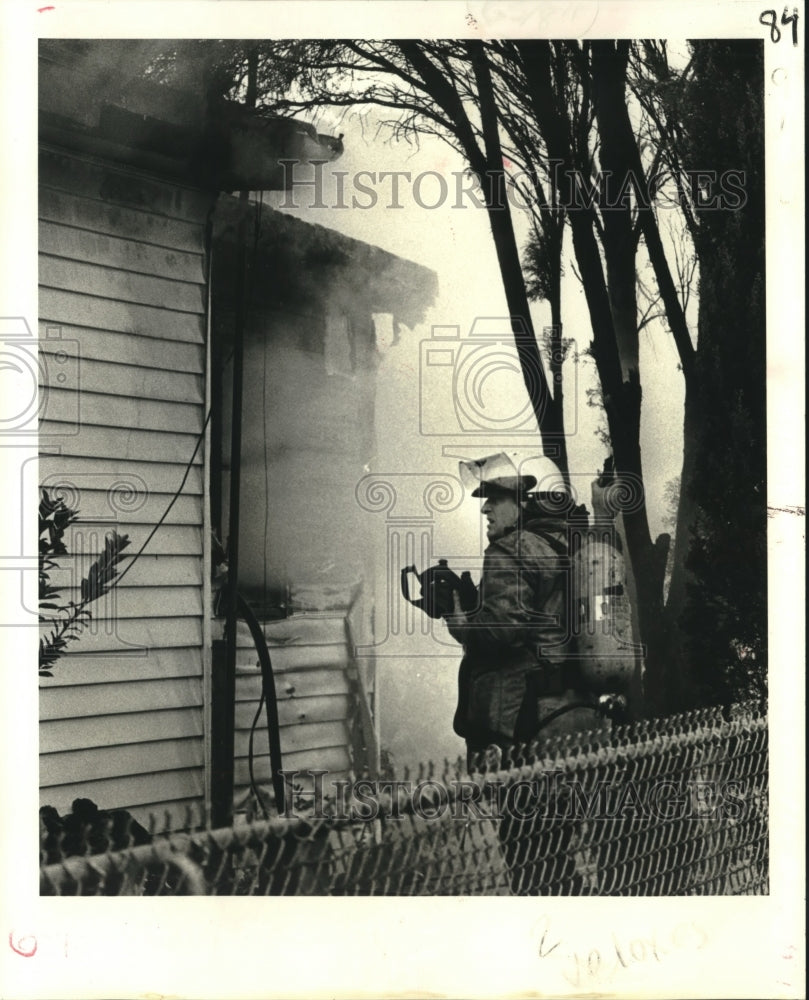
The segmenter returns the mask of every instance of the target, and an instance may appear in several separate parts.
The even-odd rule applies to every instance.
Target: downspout
[[[228,580],[226,626],[226,654],[219,702],[223,715],[216,725],[219,737],[214,750],[217,755],[212,800],[212,822],[215,828],[230,825],[232,821],[234,790],[236,663],[237,651],[237,624],[239,616],[239,546],[244,340],[244,331],[247,308],[247,244],[249,213],[248,209],[249,191],[243,189],[239,194],[243,210],[240,214],[237,234],[238,246],[237,269],[236,312],[234,325],[228,542]],[[257,92],[257,53],[255,47],[248,54],[248,83],[245,103],[249,107],[255,107]]]
[[[216,706],[221,715],[213,720],[216,737],[213,748],[215,756],[212,795],[212,823],[215,828],[230,825],[232,818],[234,787],[235,711],[238,604],[240,503],[244,337],[247,286],[246,271],[248,265],[246,247],[248,214],[246,210],[240,217],[238,227],[236,308],[233,339],[232,401],[231,420],[229,515],[227,552],[228,560],[228,577],[225,632],[226,652]]]
[[[213,657],[212,630],[213,599],[212,586],[212,555],[211,462],[213,429],[209,420],[205,435],[203,465],[205,472],[203,483],[203,650],[204,759],[206,763],[212,760],[212,744],[213,734],[211,726]],[[213,347],[212,295],[213,255],[213,218],[218,198],[218,192],[211,195],[211,202],[205,229],[206,294],[205,361],[205,407],[212,418],[214,410],[212,387],[214,383],[212,375]],[[205,824],[210,826],[213,790],[212,769],[206,765],[204,779]]]

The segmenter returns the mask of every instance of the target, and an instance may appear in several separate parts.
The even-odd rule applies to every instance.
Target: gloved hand
[[[459,590],[454,588],[452,592],[453,609],[451,613],[447,613],[443,615],[444,619],[449,623],[464,623],[466,620],[466,615],[462,606]]]
[[[469,622],[467,616],[463,609],[460,594],[457,589],[453,589],[452,593],[453,603],[453,612],[442,616],[447,624],[452,635],[454,629],[465,625]]]

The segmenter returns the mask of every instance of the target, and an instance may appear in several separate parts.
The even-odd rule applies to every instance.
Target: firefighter
[[[461,480],[475,487],[471,495],[481,499],[488,540],[475,610],[463,611],[458,594],[453,613],[444,617],[450,634],[463,645],[454,730],[466,740],[468,767],[472,772],[494,750],[499,759],[516,744],[529,743],[550,736],[596,728],[602,723],[591,699],[582,691],[569,641],[570,602],[568,536],[568,518],[578,510],[564,486],[560,470],[546,457],[520,465],[503,453],[472,462],[461,462]],[[576,864],[573,845],[577,835],[576,821],[545,816],[546,802],[534,791],[517,788],[519,801],[504,790],[500,793],[498,833],[512,892],[517,895],[576,894],[584,891],[584,882]]]
[[[466,741],[470,764],[475,755],[494,745],[502,749],[539,738],[593,727],[597,716],[577,688],[575,665],[568,656],[569,614],[568,519],[576,508],[564,486],[559,469],[547,457],[531,461],[532,474],[526,474],[526,462],[519,466],[503,452],[480,460],[460,463],[462,481],[475,486],[471,495],[483,501],[481,512],[486,519],[487,547],[485,552],[476,610],[463,612],[456,601],[455,612],[445,618],[449,632],[464,648],[459,674],[458,703],[452,728]]]

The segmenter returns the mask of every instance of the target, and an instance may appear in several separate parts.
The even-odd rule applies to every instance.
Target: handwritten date
[[[540,959],[562,962],[561,973],[572,986],[578,988],[611,982],[618,975],[636,965],[651,962],[661,963],[668,955],[685,950],[700,950],[708,942],[708,935],[699,924],[692,921],[681,922],[671,930],[662,934],[657,932],[632,938],[612,932],[609,940],[589,949],[569,946],[552,928],[550,918],[546,915],[537,924],[537,954]]]

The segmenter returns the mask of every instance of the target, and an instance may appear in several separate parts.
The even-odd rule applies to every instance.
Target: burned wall
[[[415,323],[419,297],[430,297],[435,280],[431,273],[363,244],[273,211],[228,200],[220,212],[213,253],[214,379],[220,383],[213,436],[221,456],[214,456],[214,525],[227,534],[230,455],[232,352],[241,267],[245,269],[243,424],[241,467],[240,589],[259,606],[293,601],[297,607],[345,603],[354,585],[369,581],[371,557],[363,514],[354,492],[375,453],[376,372],[378,361],[373,312],[391,312]],[[406,291],[412,268],[421,278],[416,295]],[[247,224],[240,223],[240,212],[248,212]]]

